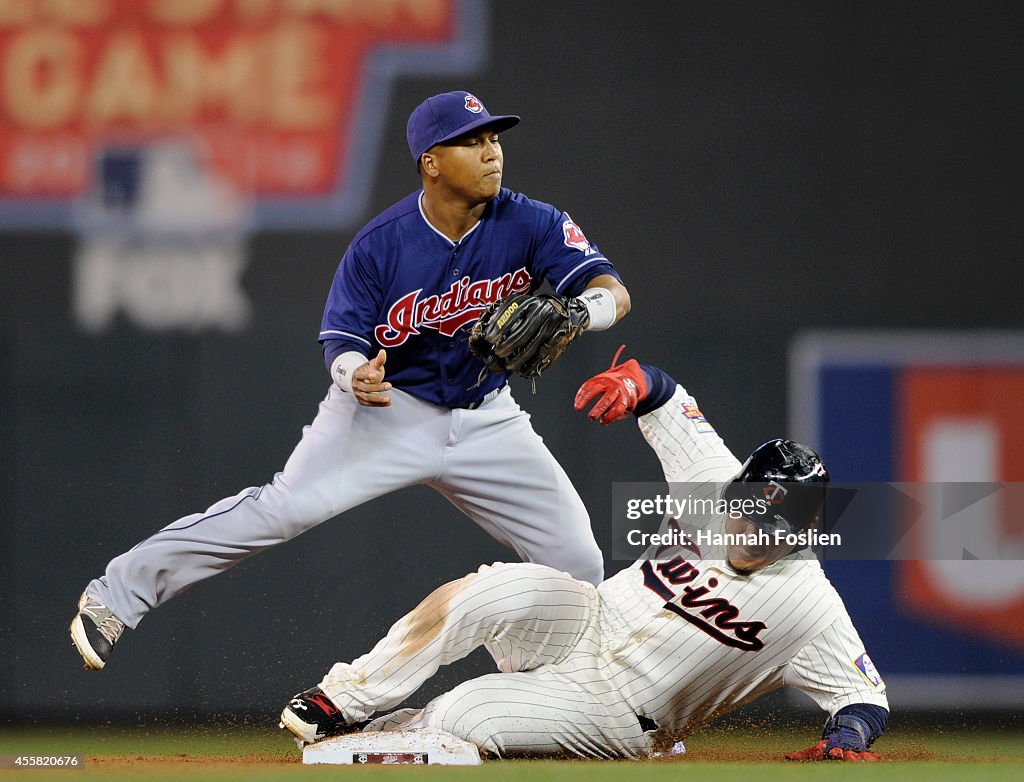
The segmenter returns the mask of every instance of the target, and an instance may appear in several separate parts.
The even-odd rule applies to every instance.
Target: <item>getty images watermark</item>
[[[659,525],[659,531],[647,532],[637,527],[626,530],[626,542],[631,546],[647,547],[652,546],[732,546],[765,547],[787,545],[796,547],[842,545],[841,533],[822,533],[815,528],[794,530],[774,518],[772,502],[767,498],[732,498],[686,495],[680,497],[665,493],[649,497],[633,497],[626,500],[626,519],[630,521],[653,518],[677,523]],[[713,523],[717,519],[751,520],[744,530],[728,531]],[[706,524],[696,523],[700,520],[707,520]]]
[[[742,497],[728,496],[727,483],[613,483],[612,556],[619,561],[661,556],[672,547],[699,551],[701,557],[719,557],[727,546],[745,546],[754,550],[787,545],[797,557],[827,560],[1024,560],[1024,483],[900,483],[896,482],[830,483],[826,501],[813,527],[791,526],[779,511],[786,507],[767,485],[761,494],[747,491]],[[784,515],[799,517],[789,507]]]

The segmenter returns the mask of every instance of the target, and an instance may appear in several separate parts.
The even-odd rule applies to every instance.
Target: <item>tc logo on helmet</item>
[[[772,505],[776,505],[783,502],[787,493],[787,489],[775,481],[771,481],[768,486],[763,487],[763,492],[765,499]]]
[[[469,111],[476,114],[483,112],[483,104],[474,96],[468,93],[465,98],[465,108]]]

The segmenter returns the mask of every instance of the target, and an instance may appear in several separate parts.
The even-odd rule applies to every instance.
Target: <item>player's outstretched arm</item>
[[[577,393],[574,402],[575,409],[582,410],[593,403],[587,417],[607,426],[632,414],[637,416],[642,434],[659,458],[667,483],[683,483],[695,480],[729,480],[738,472],[740,464],[698,409],[695,400],[670,376],[658,367],[639,363],[633,359],[617,364],[623,348],[619,348],[610,368],[584,382]]]
[[[830,760],[852,762],[873,762],[886,759],[881,755],[869,750],[873,743],[884,732],[888,718],[888,710],[875,704],[858,703],[847,706],[840,710],[826,722],[822,739],[815,744],[802,750],[786,754],[785,759],[795,761],[821,761]]]

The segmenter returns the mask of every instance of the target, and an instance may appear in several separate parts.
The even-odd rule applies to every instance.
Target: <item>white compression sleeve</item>
[[[365,356],[356,351],[347,351],[336,357],[331,366],[331,377],[335,384],[345,392],[352,393],[352,375],[356,369],[368,360]]]
[[[594,287],[585,290],[577,299],[585,305],[589,314],[589,323],[586,330],[593,331],[598,331],[607,329],[615,323],[617,309],[614,295],[610,290],[600,287]]]

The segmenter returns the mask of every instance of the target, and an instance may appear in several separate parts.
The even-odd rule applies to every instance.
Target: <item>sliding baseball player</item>
[[[870,747],[886,728],[888,708],[884,685],[837,594],[814,559],[799,555],[790,544],[746,544],[742,533],[808,530],[818,523],[829,476],[820,458],[810,448],[786,439],[761,445],[742,466],[698,409],[693,397],[661,370],[629,360],[586,381],[576,395],[577,410],[594,403],[588,417],[607,425],[635,412],[642,433],[659,456],[667,482],[724,485],[721,495],[737,501],[772,496],[770,514],[724,515],[718,522],[740,542],[710,552],[692,544],[660,551],[594,587],[548,567],[532,564],[494,564],[439,588],[394,625],[374,649],[349,663],[336,663],[318,685],[295,696],[283,710],[280,722],[304,743],[350,730],[387,731],[425,727],[446,731],[471,742],[492,758],[521,755],[640,759],[744,703],[788,685],[808,694],[828,715],[821,741],[785,757],[795,760],[877,760]],[[500,672],[467,681],[418,709],[396,709],[442,666],[461,658],[481,645],[489,651]]]

